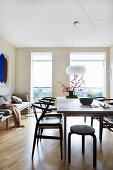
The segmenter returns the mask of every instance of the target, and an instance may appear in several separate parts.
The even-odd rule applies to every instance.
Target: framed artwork
[[[8,56],[7,56],[2,53],[0,53],[0,86],[8,86],[9,82],[8,84]]]

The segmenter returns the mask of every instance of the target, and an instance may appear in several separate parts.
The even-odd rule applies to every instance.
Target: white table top
[[[98,104],[102,102],[100,102],[96,101],[98,100],[93,100],[92,106],[93,105],[99,106],[95,108],[93,108],[89,105],[82,105],[79,100],[80,99],[71,99],[64,97],[57,97],[57,112],[60,113],[66,114],[67,117],[69,115],[74,116],[107,116],[112,115],[113,117],[113,106],[109,105],[110,108],[105,109]]]

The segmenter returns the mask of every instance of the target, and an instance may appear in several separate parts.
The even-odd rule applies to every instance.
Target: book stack
[[[3,117],[4,113],[5,112],[0,112],[0,118],[1,120],[4,116]]]

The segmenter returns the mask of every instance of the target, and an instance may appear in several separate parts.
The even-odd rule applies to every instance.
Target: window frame
[[[38,62],[38,61],[42,62],[46,62],[50,61],[51,63],[51,87],[50,87],[53,92],[52,86],[52,52],[31,52],[31,84],[30,88],[31,96],[31,100],[33,103],[33,96],[32,91],[33,93],[32,88],[33,90],[33,84],[32,86],[33,82],[32,84],[33,78],[33,74],[32,76],[33,72],[33,63],[34,61]],[[51,59],[46,59],[48,60],[42,59],[43,60],[39,59],[33,59],[33,54],[34,56],[39,55],[39,56],[42,55],[43,57],[43,53],[44,55],[48,54],[51,56],[49,56]]]
[[[103,61],[104,74],[104,78],[103,82],[104,80],[103,91],[103,96],[106,96],[106,52],[70,52],[70,64],[71,66],[71,61],[80,61],[78,62],[82,61],[80,62],[85,61]],[[93,59],[89,60],[90,59],[86,60],[78,60],[80,59],[74,60],[76,59],[71,60],[71,55],[74,55],[74,53],[78,55],[79,57],[82,53],[82,55],[86,54],[85,55],[89,54],[88,55],[94,54],[99,55],[97,54],[102,54],[104,58],[103,60],[101,59],[99,60],[95,59],[91,60]]]

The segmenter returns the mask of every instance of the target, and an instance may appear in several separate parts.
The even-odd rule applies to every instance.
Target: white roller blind
[[[52,53],[50,52],[34,52],[31,54],[32,60],[32,86],[35,87],[52,87]]]
[[[95,62],[96,60],[99,61],[104,61],[105,57],[105,54],[101,52],[100,53],[98,52],[92,52],[94,53],[90,52],[86,52],[88,53],[82,52],[71,52],[70,55],[70,60],[73,61],[74,60],[79,61],[77,60],[82,61],[84,60],[87,61],[93,60],[92,61],[94,60]]]

